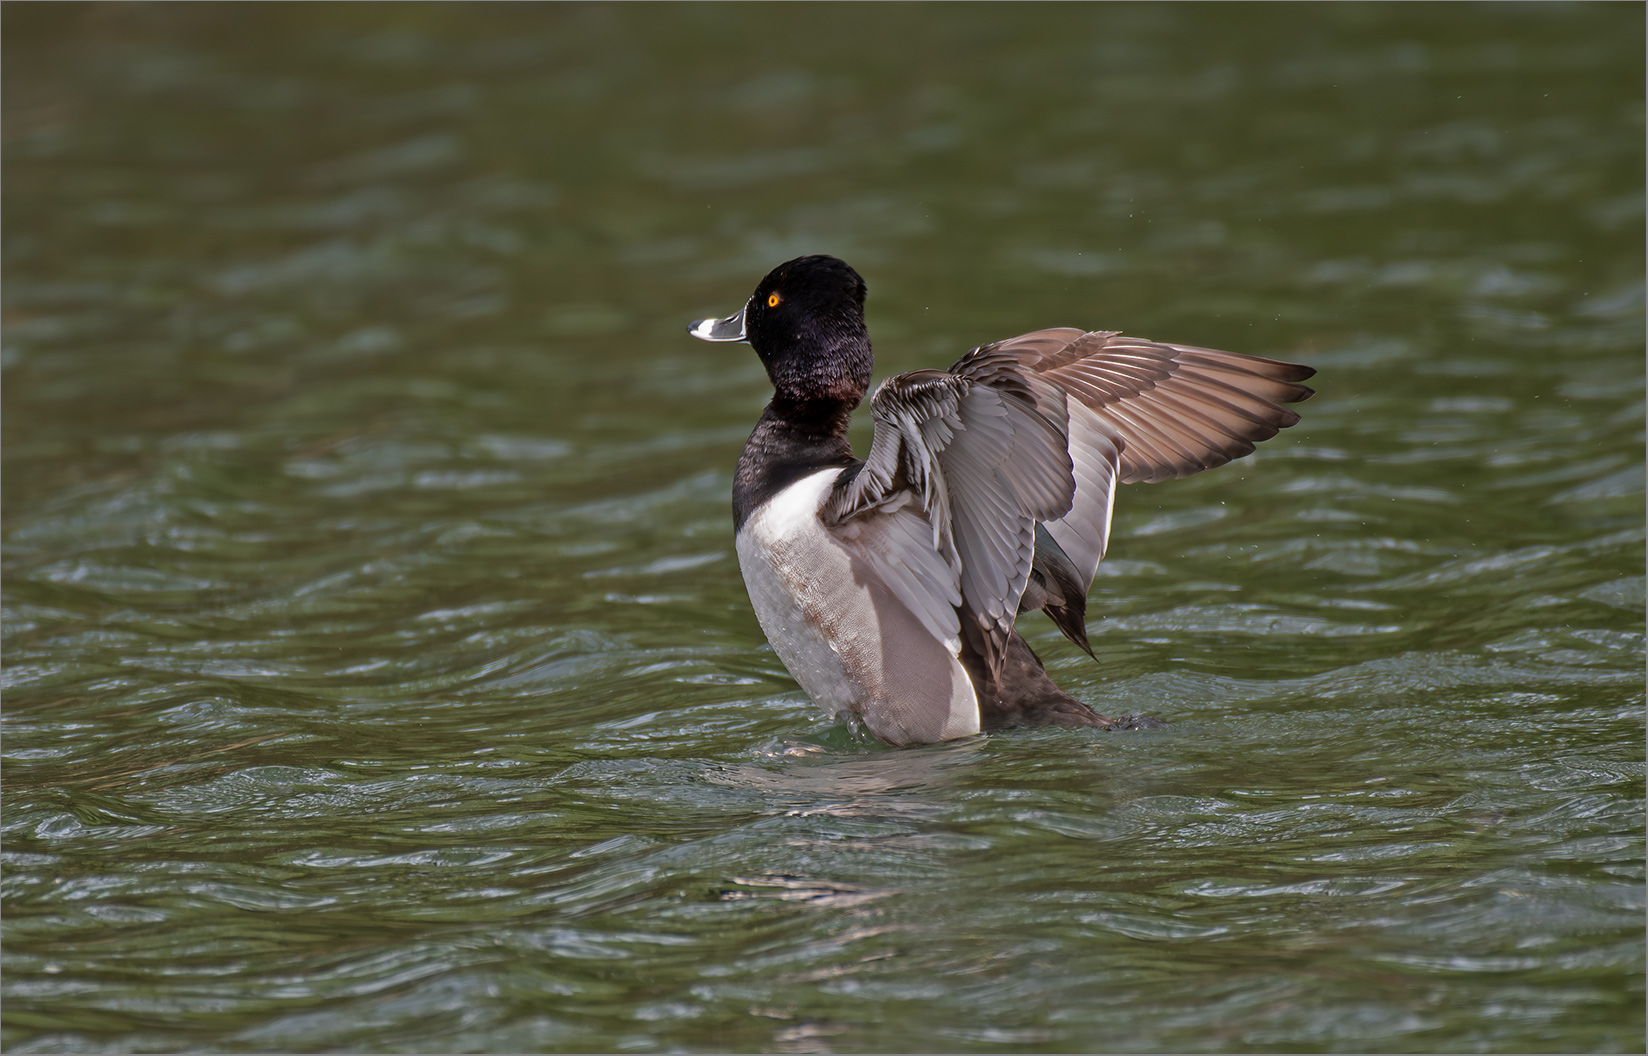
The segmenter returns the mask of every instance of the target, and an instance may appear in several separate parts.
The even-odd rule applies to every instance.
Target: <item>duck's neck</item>
[[[851,413],[859,401],[831,399],[797,402],[776,395],[772,402],[768,404],[741,453],[733,489],[734,530],[741,528],[753,511],[788,485],[820,469],[848,465],[854,461],[848,435]]]

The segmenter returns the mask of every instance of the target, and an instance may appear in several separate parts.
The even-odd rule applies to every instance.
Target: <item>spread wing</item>
[[[1251,453],[1257,443],[1300,421],[1297,413],[1281,405],[1307,399],[1314,391],[1299,383],[1316,373],[1312,367],[1210,349],[1159,343],[1108,332],[1055,328],[1026,334],[968,352],[951,369],[960,370],[977,357],[1009,357],[1028,374],[1052,384],[1068,396],[1069,442],[1077,489],[1069,512],[1047,523],[1046,532],[1069,562],[1067,571],[1084,598],[1107,545],[1115,483],[1155,482],[1190,475]]]
[[[914,493],[932,528],[932,545],[952,570],[960,589],[960,631],[994,670],[999,668],[1036,553],[1036,524],[1065,515],[1075,493],[1063,392],[1024,368],[1013,353],[979,349],[950,371],[916,371],[889,378],[876,390],[871,406],[876,429],[868,457],[825,503],[820,516],[833,527],[880,508],[896,507]]]
[[[947,371],[914,371],[885,380],[871,401],[876,431],[867,460],[831,494],[820,514],[833,528],[872,511],[898,509],[914,495],[932,527],[932,543],[959,583],[961,633],[997,671],[1017,612],[1043,608],[1066,635],[1091,654],[1085,631],[1085,597],[1107,545],[1116,483],[1154,482],[1189,475],[1251,453],[1257,443],[1300,420],[1282,404],[1302,401],[1314,392],[1300,383],[1315,373],[1311,367],[1215,350],[1153,342],[1115,334],[1056,327],[970,350]]]

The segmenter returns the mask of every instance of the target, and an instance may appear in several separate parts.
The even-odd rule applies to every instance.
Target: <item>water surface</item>
[[[4,9],[4,1047],[9,1051],[1006,1051],[1639,1051],[1643,1048],[1643,15],[1641,6],[10,5]],[[1303,422],[1244,461],[1186,481],[1125,489],[1091,605],[1096,665],[1036,615],[1022,627],[1062,685],[1104,710],[1158,714],[1168,727],[1124,734],[1040,729],[894,752],[832,727],[786,677],[751,616],[731,549],[730,469],[769,390],[749,349],[693,342],[685,321],[734,309],[771,265],[807,251],[841,254],[867,277],[879,375],[947,363],[970,346],[1044,326],[1074,325],[1307,361],[1321,371]]]

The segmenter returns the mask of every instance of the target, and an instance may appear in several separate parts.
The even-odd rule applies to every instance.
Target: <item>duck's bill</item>
[[[746,306],[733,315],[723,319],[706,318],[693,323],[689,328],[689,333],[703,340],[719,342],[734,342],[746,340],[745,327],[745,316]]]

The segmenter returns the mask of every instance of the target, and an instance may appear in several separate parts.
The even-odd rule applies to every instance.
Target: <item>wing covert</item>
[[[1075,487],[1067,441],[1064,396],[1056,387],[1025,373],[1011,356],[981,357],[955,372],[915,371],[886,379],[871,400],[876,430],[867,459],[827,501],[820,515],[831,527],[904,500],[906,486],[918,500],[932,528],[934,548],[954,572],[960,591],[961,631],[992,667],[999,667],[1034,559],[1036,524],[1068,512]]]

